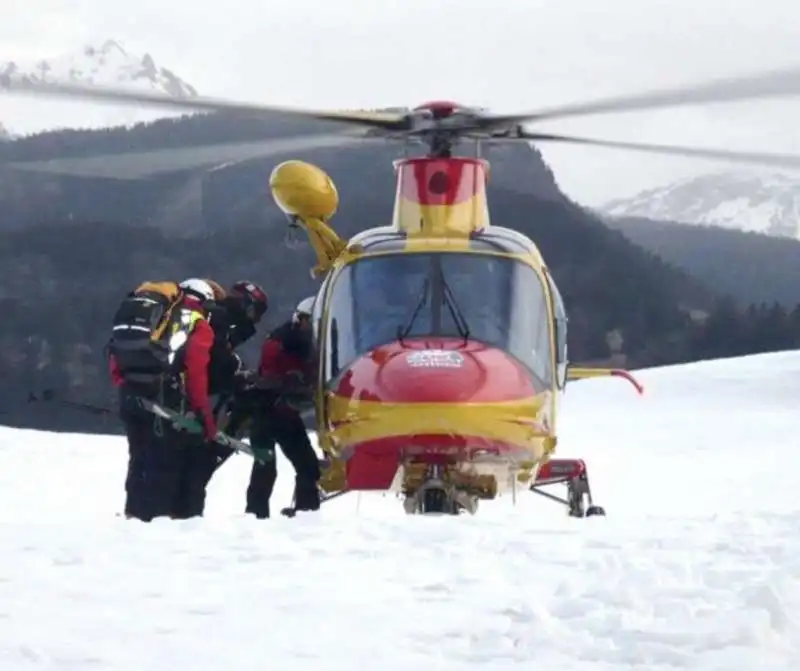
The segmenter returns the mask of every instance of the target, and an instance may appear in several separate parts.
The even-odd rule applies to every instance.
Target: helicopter
[[[404,111],[315,111],[203,98],[177,99],[157,94],[80,84],[4,79],[0,92],[167,107],[204,112],[226,111],[268,118],[307,118],[344,124],[343,133],[168,151],[155,159],[152,153],[4,164],[10,168],[70,174],[115,176],[122,179],[195,167],[211,167],[287,151],[373,140],[422,144],[425,155],[395,160],[396,188],[392,221],[342,240],[330,224],[340,203],[333,179],[318,166],[299,160],[284,161],[273,169],[268,182],[272,196],[293,229],[304,231],[318,260],[311,274],[321,280],[312,311],[313,333],[320,364],[314,400],[315,425],[325,466],[319,485],[329,498],[353,491],[396,492],[407,514],[476,514],[480,501],[529,490],[560,502],[572,518],[604,516],[606,510],[594,503],[584,459],[555,458],[560,403],[568,382],[602,376],[624,378],[641,394],[644,388],[628,370],[574,367],[567,352],[568,313],[560,292],[536,243],[515,230],[492,222],[487,194],[490,166],[478,153],[482,143],[560,142],[787,167],[800,167],[800,157],[597,140],[527,131],[525,123],[575,116],[800,94],[800,68],[515,114],[499,115],[451,101],[432,101]],[[476,143],[476,157],[456,155],[457,146]],[[544,488],[564,484],[567,494],[560,498]]]
[[[327,223],[338,209],[338,192],[329,175],[315,165],[294,159],[277,165],[269,178],[273,198],[294,225],[304,228],[319,261],[311,272],[324,278],[314,300],[312,323],[320,363],[315,406],[319,446],[329,458],[319,485],[331,497],[346,491],[388,491],[400,494],[408,514],[477,512],[478,502],[526,488],[564,503],[573,517],[604,516],[604,509],[594,504],[583,459],[553,459],[558,400],[568,380],[604,375],[625,377],[642,393],[643,388],[627,370],[570,368],[567,359],[567,315],[561,295],[536,245],[519,232],[490,224],[486,194],[487,164],[482,159],[418,157],[396,161],[397,196],[391,225],[369,229],[344,242]],[[563,500],[542,489],[563,482],[568,492]]]

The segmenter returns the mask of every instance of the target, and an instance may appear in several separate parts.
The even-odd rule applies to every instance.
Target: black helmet
[[[268,296],[261,286],[255,283],[248,281],[237,281],[232,285],[229,295],[240,300],[245,311],[250,319],[255,322],[259,321],[268,310]]]

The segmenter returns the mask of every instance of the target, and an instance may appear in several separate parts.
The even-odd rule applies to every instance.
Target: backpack
[[[129,293],[119,306],[112,320],[112,333],[107,346],[108,354],[113,355],[122,377],[132,382],[153,382],[170,373],[172,368],[169,361],[168,330],[175,309],[182,301],[184,295],[177,282],[145,282]]]

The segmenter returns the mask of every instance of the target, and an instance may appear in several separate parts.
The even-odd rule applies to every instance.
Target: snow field
[[[62,435],[0,429],[0,668],[6,671],[33,669],[264,669],[445,669],[557,669],[561,670],[674,669],[789,671],[800,666],[800,530],[794,418],[800,395],[800,352],[650,370],[640,375],[647,389],[641,398],[622,380],[590,380],[569,386],[561,419],[559,455],[586,457],[596,501],[607,508],[607,519],[570,520],[557,505],[528,493],[483,505],[475,518],[410,518],[394,498],[355,494],[326,504],[318,514],[258,522],[241,514],[250,460],[240,455],[224,466],[210,488],[207,518],[183,522],[159,521],[146,525],[113,516],[121,508],[125,461],[124,441],[120,438]],[[279,506],[290,500],[292,468],[282,460],[275,500]]]

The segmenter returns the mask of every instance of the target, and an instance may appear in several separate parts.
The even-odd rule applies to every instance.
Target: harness
[[[183,348],[187,342],[198,321],[205,319],[202,313],[195,309],[181,307],[179,309],[177,319],[173,319],[173,322],[170,327],[170,335],[167,342],[168,352],[168,364],[173,368],[180,363],[179,355],[183,353]]]
[[[185,345],[198,322],[204,320],[205,316],[198,309],[182,306],[175,311],[167,328],[169,335],[166,343],[168,351],[167,356],[169,367],[175,374],[169,378],[162,377],[158,387],[157,401],[161,406],[165,405],[165,384],[172,380],[177,381],[177,389],[180,393],[181,398],[179,412],[185,414],[187,407],[185,392],[185,373],[182,368]],[[154,430],[158,436],[163,435],[163,419],[160,415],[154,418]]]

